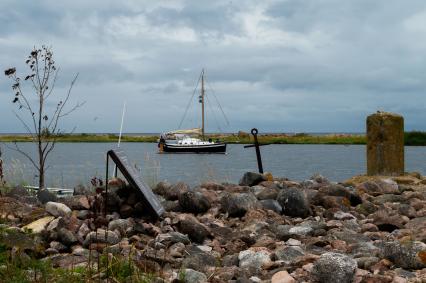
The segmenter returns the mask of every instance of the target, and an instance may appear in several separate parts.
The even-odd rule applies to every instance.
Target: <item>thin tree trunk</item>
[[[43,138],[43,134],[42,124],[43,104],[44,103],[42,90],[40,90],[39,97],[40,95],[39,103],[39,107],[38,128],[38,147],[39,167],[39,190],[45,189],[44,188],[44,167],[42,142]]]
[[[44,188],[44,166],[42,167],[40,167],[39,174],[39,190],[45,189]]]

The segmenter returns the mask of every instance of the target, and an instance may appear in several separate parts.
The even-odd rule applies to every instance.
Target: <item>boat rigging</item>
[[[206,141],[205,138],[205,103],[206,99],[205,86],[205,74],[203,69],[197,83],[197,87],[201,80],[201,89],[200,94],[198,97],[198,101],[201,105],[201,129],[197,128],[186,130],[178,130],[162,134],[159,140],[158,148],[160,152],[187,153],[226,153],[226,143],[210,139]],[[184,115],[179,125],[179,129],[181,127],[197,88],[195,88],[191,98],[184,113]],[[175,136],[177,142],[171,143],[166,140],[172,135]],[[201,136],[201,139],[192,137],[189,135],[194,135]],[[220,107],[222,112],[223,113],[222,107]]]

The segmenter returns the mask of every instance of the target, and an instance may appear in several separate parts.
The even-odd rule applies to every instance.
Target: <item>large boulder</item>
[[[155,242],[158,242],[167,245],[171,245],[177,243],[182,243],[186,245],[190,243],[189,237],[179,232],[168,232],[170,233],[162,234],[158,234],[155,239]]]
[[[250,193],[226,193],[221,199],[221,211],[228,213],[229,216],[234,217],[240,217],[245,215],[247,211],[257,208],[260,206],[254,194]]]
[[[118,234],[112,231],[107,231],[103,229],[98,229],[97,231],[93,231],[87,234],[86,238],[84,242],[84,246],[88,246],[92,243],[107,243],[111,245],[118,244],[116,243],[120,242],[120,238]]]
[[[108,227],[108,229],[114,231],[114,230],[118,230],[119,231],[121,235],[126,235],[126,231],[130,228],[132,227],[132,222],[128,219],[117,219],[109,222]]]
[[[160,182],[155,189],[155,191],[160,192],[163,197],[167,200],[178,200],[179,196],[184,193],[188,191],[189,191],[189,186],[183,182],[179,182],[169,187],[168,188],[167,183],[162,183]]]
[[[403,228],[405,223],[403,218],[400,214],[395,211],[389,209],[383,208],[372,214],[369,217],[373,219],[373,223],[377,226],[380,231],[384,231],[391,232],[397,229],[401,229]]]
[[[389,179],[379,179],[372,181],[367,181],[360,184],[356,186],[356,189],[359,195],[360,194],[366,193],[373,196],[376,196],[384,194],[396,194],[399,192],[399,188],[397,183],[393,180],[388,178]]]
[[[165,196],[170,189],[172,185],[168,182],[164,181],[160,181],[153,189],[153,192],[158,195]]]
[[[201,243],[205,240],[204,239],[210,235],[210,233],[206,227],[197,220],[194,216],[190,215],[184,215],[180,221],[179,224],[179,229],[181,233],[186,234],[188,235],[190,239],[196,242]]]
[[[59,239],[64,245],[69,246],[70,246],[78,241],[77,237],[69,230],[65,228],[61,228],[58,232],[58,237]]]
[[[226,189],[227,188],[223,185],[215,182],[211,182],[207,181],[208,182],[204,182],[199,186],[202,188],[204,188],[208,190],[209,191],[222,191]]]
[[[260,200],[275,199],[276,199],[277,196],[279,192],[279,190],[277,187],[273,187],[267,188],[262,187],[263,189],[258,192],[255,193],[257,198]]]
[[[47,216],[30,223],[22,228],[30,231],[33,233],[40,233],[45,230],[46,226],[53,220],[56,219],[52,216]]]
[[[383,245],[383,256],[393,262],[398,266],[402,268],[411,269],[419,269],[426,268],[426,244],[418,241],[408,241],[403,243],[395,241],[391,242],[385,242]]]
[[[345,202],[347,202],[347,206],[355,206],[363,202],[362,201],[361,197],[351,189],[343,186],[339,184],[335,184],[331,183],[329,185],[323,186],[318,189],[318,194],[316,197],[316,203],[313,204],[319,204],[325,206],[323,202],[327,201],[322,199],[333,196],[333,197],[337,197],[346,198]]]
[[[216,267],[217,263],[217,259],[210,253],[204,252],[197,248],[192,246],[190,246],[184,251],[187,255],[185,258],[182,262],[182,267],[191,269],[202,272],[204,273],[212,270]]]
[[[246,172],[243,176],[239,182],[239,185],[244,186],[254,186],[258,184],[263,181],[267,181],[267,179],[263,174],[252,172]]]
[[[289,264],[291,263],[299,257],[303,256],[304,254],[303,250],[301,247],[297,246],[290,246],[286,247],[280,248],[275,251],[275,254],[278,260],[281,260]]]
[[[208,282],[207,278],[205,274],[195,270],[191,269],[185,269],[183,274],[184,274],[183,278],[183,282],[188,283],[203,283]]]
[[[203,213],[207,211],[211,206],[208,200],[203,194],[199,192],[188,191],[183,193],[178,197],[180,206],[184,212],[197,213]]]
[[[296,280],[286,271],[279,271],[273,275],[271,279],[271,283],[296,283]]]
[[[242,251],[241,251],[238,256],[239,262],[239,266],[242,268],[253,268],[257,270],[259,270],[270,265],[272,261],[271,260],[271,254],[267,250],[263,250],[257,251],[250,249]]]
[[[61,203],[53,202],[47,202],[45,206],[46,211],[55,217],[63,217],[71,215],[71,209],[66,205]]]
[[[289,188],[281,190],[277,197],[277,200],[283,209],[283,214],[294,217],[299,217],[306,218],[312,214],[308,200],[305,194],[301,189],[293,188]]]
[[[53,193],[49,191],[46,189],[42,189],[37,192],[37,197],[39,201],[43,204],[45,204],[49,202],[56,202],[57,200],[57,196]]]
[[[89,198],[88,200],[87,196],[83,196],[79,195],[80,196],[72,196],[64,198],[64,199],[60,201],[65,204],[73,210],[88,210],[91,208],[89,202]]]
[[[280,204],[274,199],[264,199],[266,200],[261,200],[260,203],[261,204],[263,209],[266,210],[271,210],[279,214],[283,213],[282,212],[282,208]]]
[[[353,282],[355,273],[357,268],[357,262],[352,258],[342,254],[329,252],[321,255],[320,257],[314,264],[312,272],[312,277],[321,283],[349,283]]]

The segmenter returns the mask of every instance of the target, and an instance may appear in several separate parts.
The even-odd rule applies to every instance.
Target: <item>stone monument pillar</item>
[[[367,175],[387,175],[389,176],[404,175],[404,122],[403,117],[397,114],[378,111],[378,112],[367,117],[366,123],[367,127]]]

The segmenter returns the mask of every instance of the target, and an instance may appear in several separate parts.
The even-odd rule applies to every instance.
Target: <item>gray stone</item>
[[[63,218],[61,217],[57,217],[59,218],[56,218],[50,222],[46,229],[49,233],[50,232],[56,231],[65,226],[65,222]]]
[[[84,246],[88,246],[91,243],[107,243],[112,245],[116,244],[120,241],[120,237],[115,232],[111,231],[106,231],[103,229],[98,229],[97,232],[93,231],[87,234],[86,238],[84,242]]]
[[[413,241],[401,243],[396,241],[392,242],[387,242],[383,243],[383,253],[384,257],[390,260],[400,267],[410,269],[419,269],[426,268],[426,244],[418,241]]]
[[[165,199],[168,200],[178,200],[179,196],[183,193],[189,191],[189,186],[186,184],[182,182],[178,182],[170,187],[168,190],[163,191],[159,189],[163,194],[162,194]]]
[[[210,235],[210,234],[206,227],[197,220],[194,216],[190,215],[185,215],[183,218],[179,223],[179,231],[185,234],[188,234],[189,238],[194,241],[200,243],[202,243],[204,239]]]
[[[364,269],[368,270],[369,268],[381,260],[377,257],[369,256],[365,256],[367,257],[360,257],[355,259],[357,262],[358,267]]]
[[[273,226],[273,231],[274,231],[278,239],[286,241],[286,240],[290,239],[292,235],[291,236],[290,232],[289,232],[292,227],[291,225],[278,225],[274,227]]]
[[[184,272],[184,282],[187,283],[203,283],[207,282],[207,278],[206,275],[198,271],[196,271],[192,269],[185,269]]]
[[[266,200],[261,200],[260,203],[262,205],[263,209],[267,210],[271,210],[279,214],[283,213],[282,212],[282,208],[280,204],[274,199],[264,199]]]
[[[170,233],[162,234],[158,234],[156,238],[155,239],[156,242],[159,242],[164,244],[168,244],[181,243],[185,244],[185,245],[190,243],[188,236],[178,232],[168,232]]]
[[[349,213],[341,211],[338,211],[334,213],[333,217],[338,220],[345,220],[356,219],[356,217]]]
[[[179,204],[182,209],[184,212],[197,213],[203,213],[207,211],[211,206],[208,200],[202,193],[198,192],[189,191],[183,193],[179,195]]]
[[[229,216],[234,217],[239,217],[244,216],[246,212],[252,209],[258,208],[260,205],[258,202],[256,197],[251,193],[231,193],[233,194],[226,193],[221,199],[221,209],[223,212],[227,212]]]
[[[179,258],[183,257],[185,249],[185,245],[182,243],[176,243],[171,246],[170,245],[169,251],[169,255],[175,258]]]
[[[282,260],[286,262],[287,263],[291,263],[297,258],[304,255],[303,249],[298,246],[291,246],[287,247],[281,248],[275,251],[275,254],[278,260]]]
[[[300,217],[305,218],[312,214],[309,203],[305,194],[301,189],[293,188],[289,188],[281,190],[277,197],[277,200],[283,209],[283,214],[294,217]]]
[[[369,195],[376,196],[384,194],[396,194],[399,192],[399,188],[397,183],[391,179],[377,179],[379,180],[371,181],[367,181],[358,185],[355,189],[360,193],[365,192],[369,194]]]
[[[262,269],[262,267],[267,266],[272,262],[270,257],[270,253],[264,250],[258,251],[257,252],[249,249],[250,250],[245,250],[240,252],[238,257],[239,259],[239,266],[242,268],[254,268],[258,270]]]
[[[258,184],[263,181],[265,181],[267,180],[265,176],[259,173],[251,172],[246,172],[243,176],[239,182],[239,185],[244,186],[254,186]]]
[[[259,192],[256,193],[256,197],[260,200],[264,200],[271,199],[275,200],[277,197],[279,190],[278,188],[273,187],[271,188],[264,188]]]
[[[88,210],[79,210],[78,212],[77,210],[77,215],[76,215],[78,219],[84,220],[88,218],[90,214],[90,211]]]
[[[43,204],[45,204],[49,202],[56,202],[57,200],[57,196],[51,192],[45,189],[44,189],[37,191],[37,197],[39,201]]]
[[[54,249],[59,252],[63,252],[67,250],[67,246],[66,246],[61,243],[56,241],[53,241],[49,243],[50,247],[50,248]]]
[[[90,229],[86,223],[83,223],[80,227],[77,233],[77,237],[80,242],[83,243],[86,236],[90,231]]]
[[[312,276],[320,283],[349,283],[353,282],[355,273],[357,268],[357,262],[352,258],[342,254],[329,252],[321,255],[320,257],[314,264],[312,272]]]
[[[73,210],[89,210],[90,208],[90,206],[89,201],[87,196],[70,196],[62,199],[61,202],[65,204]]]
[[[72,232],[65,228],[61,228],[58,232],[58,237],[59,239],[64,245],[69,246],[77,242],[78,241],[76,237]]]
[[[320,174],[314,174],[314,175],[310,177],[310,181],[311,180],[317,183],[322,184],[328,184],[329,182],[329,180],[325,177]]]
[[[53,267],[58,267],[66,269],[70,269],[75,267],[82,263],[86,263],[88,259],[84,256],[75,256],[71,254],[59,254],[52,256],[49,258]]]
[[[87,249],[83,248],[79,246],[78,246],[74,248],[73,247],[72,253],[73,255],[78,256],[84,256],[89,257],[91,252],[93,253],[95,251],[90,251]]]
[[[126,218],[130,217],[134,214],[135,210],[133,207],[127,204],[122,204],[124,205],[120,205],[119,211],[122,218]],[[139,204],[138,202],[137,206]]]
[[[289,232],[290,236],[304,236],[311,235],[313,232],[314,231],[312,227],[306,226],[294,226],[296,227],[291,227],[288,232]]]
[[[225,267],[238,266],[239,263],[238,254],[235,254],[231,255],[227,255],[222,258],[222,265]]]
[[[110,222],[109,221],[108,228],[110,230],[117,230],[119,231],[121,235],[126,235],[126,233],[127,229],[131,227],[132,225],[131,221],[127,219],[117,219]]]
[[[52,215],[56,217],[63,217],[71,215],[71,211],[72,212],[70,208],[64,204],[55,202],[47,202],[45,206],[46,211]]]
[[[166,200],[162,202],[162,206],[164,207],[165,211],[177,212],[181,212],[182,210],[181,206],[180,205],[178,200],[171,201],[167,200]]]
[[[164,196],[165,196],[170,189],[171,188],[171,184],[169,182],[161,181],[153,188],[153,192],[159,195]]]
[[[198,249],[187,249],[186,252],[190,254],[182,261],[182,265],[184,268],[188,268],[196,270],[201,272],[205,272],[214,267],[217,265],[217,261],[215,257],[210,253],[205,253]]]

